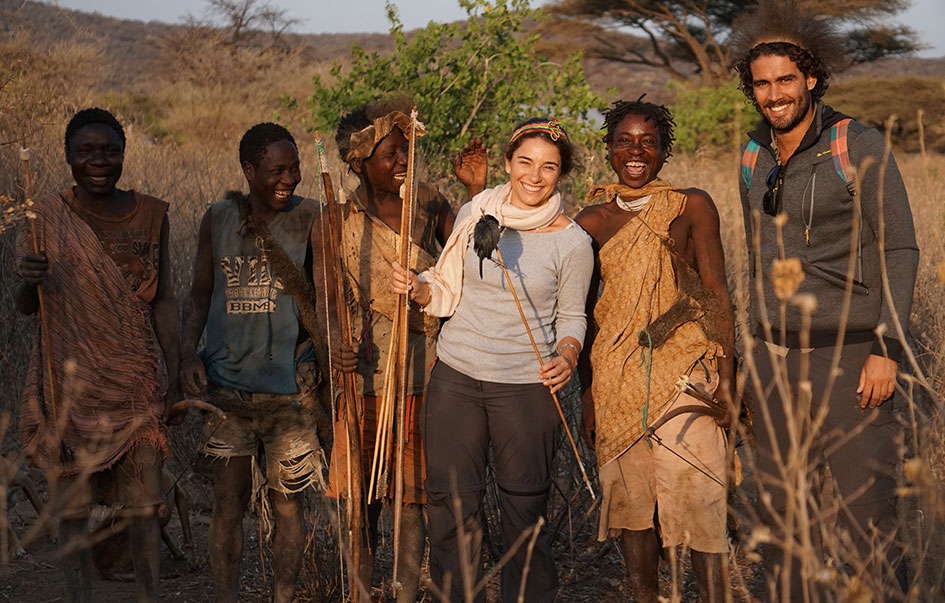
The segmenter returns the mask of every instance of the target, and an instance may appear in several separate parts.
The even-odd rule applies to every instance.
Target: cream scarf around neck
[[[418,275],[419,280],[430,287],[431,301],[422,311],[433,316],[446,317],[453,315],[461,297],[466,252],[476,224],[483,214],[490,214],[497,219],[501,227],[524,231],[547,227],[554,222],[563,211],[562,196],[558,190],[540,207],[525,209],[518,208],[510,204],[511,184],[507,183],[498,187],[486,190],[475,196],[469,203],[469,213],[461,220],[457,221],[435,266]]]

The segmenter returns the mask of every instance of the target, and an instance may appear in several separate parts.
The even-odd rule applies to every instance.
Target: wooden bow
[[[393,573],[393,581],[395,593],[400,590],[399,571],[399,558],[404,487],[404,451],[406,435],[406,410],[408,399],[408,358],[409,316],[410,302],[408,293],[399,295],[398,311],[397,358],[397,373],[399,397],[397,433],[397,450],[394,507],[394,531],[393,548],[394,552]],[[418,110],[414,106],[411,111],[407,171],[405,181],[401,189],[402,209],[401,214],[399,260],[401,266],[408,267],[412,233],[413,212],[416,199],[415,175],[416,171],[415,162],[418,121]]]
[[[364,518],[363,481],[360,420],[362,401],[354,373],[341,373],[342,393],[342,405],[338,411],[344,413],[348,502],[347,508],[348,538],[351,555],[348,574],[351,597],[355,603],[361,599],[359,576],[365,526]],[[342,342],[350,349],[353,344],[350,316],[348,310],[345,287],[346,271],[342,246],[342,231],[341,222],[327,163],[326,152],[319,133],[315,131],[315,143],[319,168],[324,186],[327,212],[327,234],[325,220],[321,221],[322,241],[323,283],[326,291],[325,302],[325,312],[329,350],[333,341],[327,294],[329,290],[328,275],[329,265],[334,282],[334,309],[336,314]],[[335,387],[336,379],[331,377],[331,401],[334,409],[336,397]]]

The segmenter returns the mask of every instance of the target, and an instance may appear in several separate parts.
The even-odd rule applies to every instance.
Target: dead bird
[[[490,259],[498,244],[501,237],[502,230],[497,219],[493,216],[488,214],[483,214],[475,226],[474,231],[474,249],[479,258],[479,269],[480,279],[483,275],[483,260]]]

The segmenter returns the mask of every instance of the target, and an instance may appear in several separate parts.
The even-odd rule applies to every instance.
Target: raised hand
[[[453,160],[453,169],[456,176],[465,187],[470,198],[482,191],[485,187],[488,166],[486,149],[477,136],[471,140]]]

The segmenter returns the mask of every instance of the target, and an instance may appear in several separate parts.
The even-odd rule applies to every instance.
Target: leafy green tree
[[[726,147],[737,148],[744,138],[744,130],[757,119],[756,113],[739,90],[735,81],[731,80],[718,86],[694,87],[671,80],[666,86],[674,94],[676,101],[671,107],[676,124],[674,149],[687,152],[712,152]]]
[[[757,0],[553,0],[548,10],[560,19],[553,28],[566,31],[580,25],[586,33],[588,27],[594,28],[596,41],[588,50],[590,56],[626,63],[659,67],[676,80],[696,83],[702,86],[714,86],[730,79],[731,48],[729,43],[733,24],[740,16],[757,4]],[[919,47],[915,31],[889,21],[908,6],[910,0],[802,0],[802,4],[825,18],[834,19],[848,34],[848,48],[853,62],[866,62],[910,52]],[[643,36],[631,45],[611,32],[629,29]]]
[[[528,0],[459,0],[469,17],[465,22],[451,24],[429,23],[426,28],[405,34],[395,7],[388,2],[387,11],[396,48],[393,54],[368,53],[356,44],[351,48],[352,60],[349,68],[336,61],[327,80],[314,76],[314,92],[307,103],[317,129],[333,132],[343,114],[381,96],[406,92],[414,97],[429,135],[419,139],[436,177],[448,173],[450,158],[476,135],[492,150],[494,157],[516,123],[533,116],[550,115],[557,117],[576,144],[590,144],[596,137],[587,120],[588,112],[605,104],[588,86],[578,52],[561,62],[552,62],[537,54],[535,46],[539,34],[524,34],[524,23],[545,18],[540,9],[530,9]],[[288,100],[290,109],[295,101]]]

